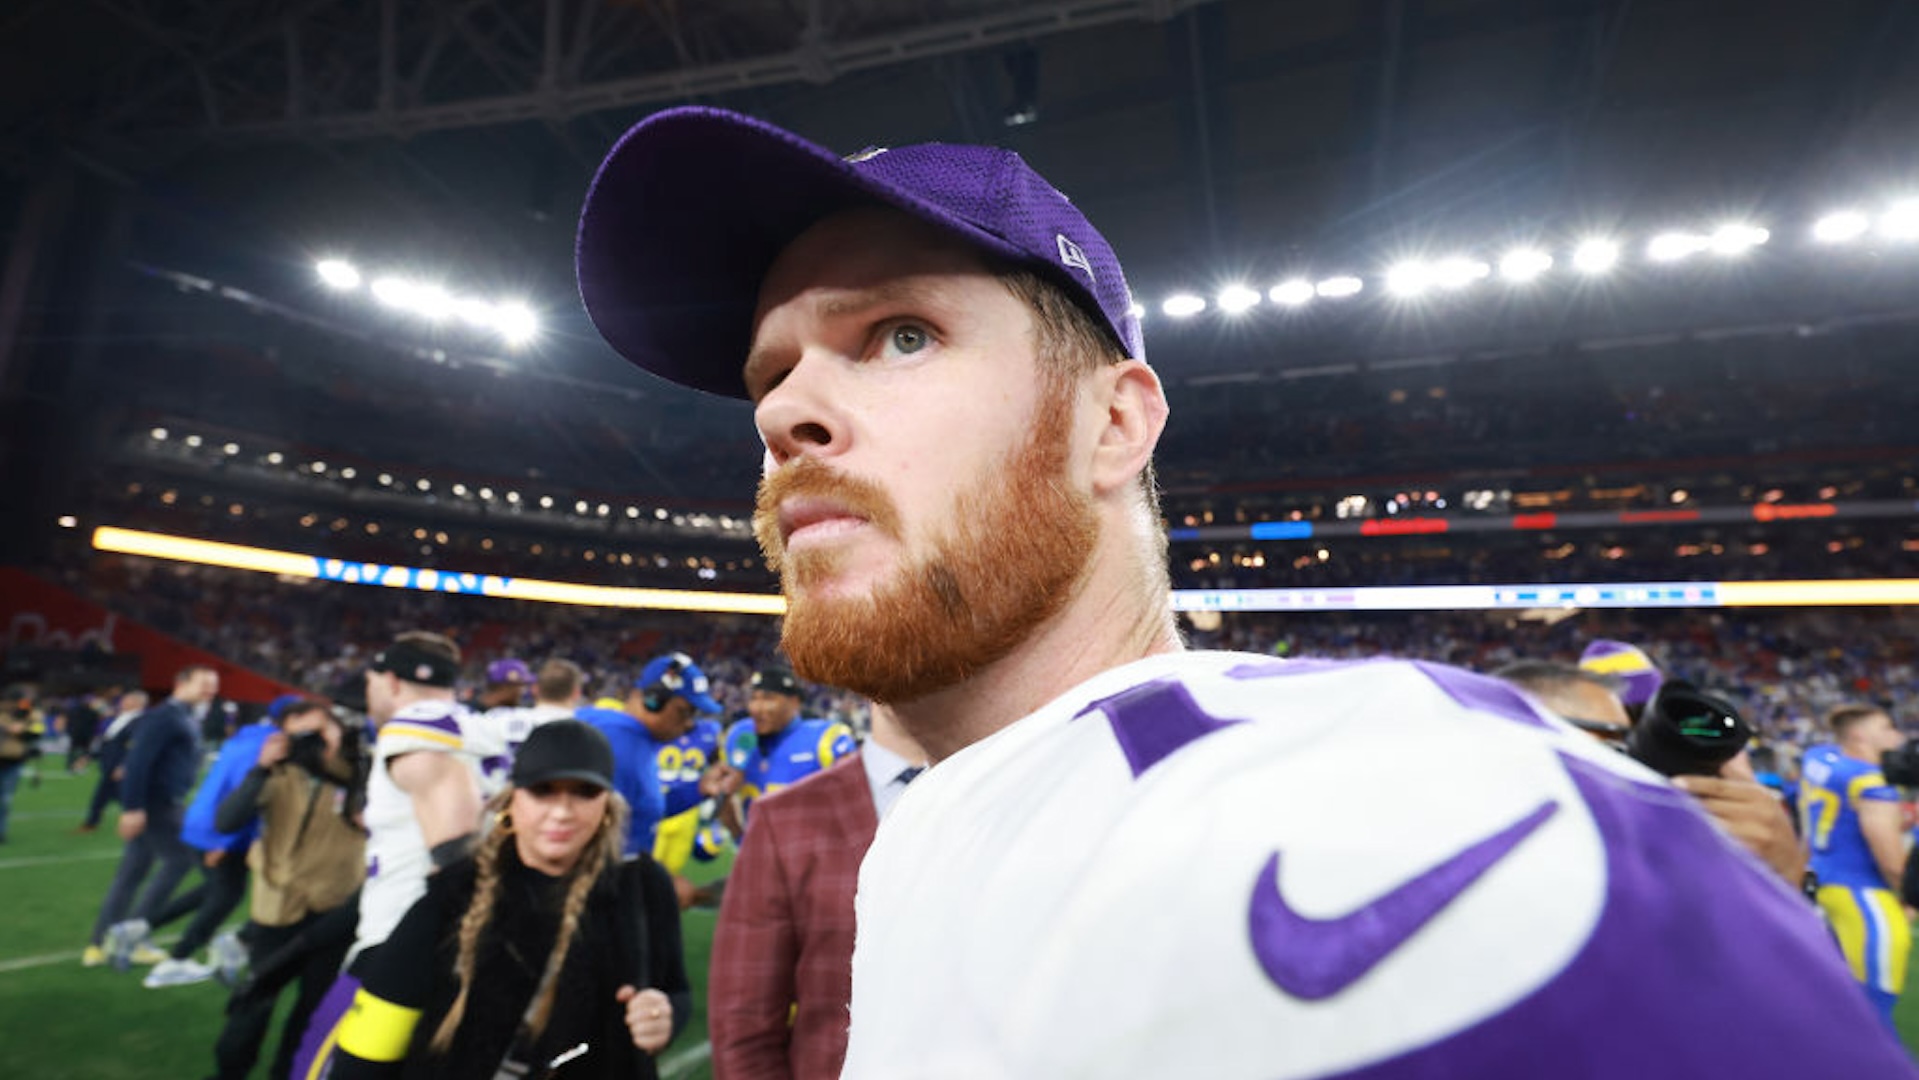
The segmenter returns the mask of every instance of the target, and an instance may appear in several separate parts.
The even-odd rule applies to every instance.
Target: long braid
[[[617,793],[609,793],[607,811],[594,841],[583,853],[569,888],[556,940],[529,1016],[529,1030],[536,1039],[543,1031],[550,1017],[557,993],[559,977],[592,891],[604,871],[609,867],[618,865],[624,850],[628,812],[625,800]]]
[[[477,948],[481,934],[491,920],[500,889],[500,854],[513,835],[508,829],[494,827],[487,832],[476,851],[476,880],[474,896],[462,918],[458,933],[458,950],[455,971],[460,983],[458,995],[433,1036],[430,1046],[435,1053],[443,1053],[449,1048],[466,1010],[476,965]],[[496,795],[486,803],[482,820],[493,821],[510,806],[511,794],[510,789]]]

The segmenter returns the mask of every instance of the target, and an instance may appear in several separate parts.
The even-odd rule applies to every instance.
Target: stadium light
[[[58,518],[58,525],[63,528],[70,529],[76,528],[78,523],[76,517],[71,515],[64,515]]]
[[[1553,266],[1553,257],[1541,250],[1530,248],[1515,248],[1505,253],[1500,260],[1499,271],[1502,278],[1515,283],[1524,283],[1534,281]]]
[[[506,494],[506,502],[517,505],[521,500],[520,494],[516,491],[508,491]]]
[[[451,492],[456,496],[464,497],[467,493],[467,487],[462,483],[456,483],[452,485]]]
[[[543,495],[539,500],[539,504],[542,509],[552,509],[555,501],[551,495]]]
[[[228,442],[222,447],[223,453],[229,456],[235,456],[239,454],[240,448],[238,444],[233,442]]]
[[[323,283],[332,288],[343,291],[356,289],[361,284],[362,278],[358,270],[350,263],[337,259],[325,259],[316,263],[316,271]]]
[[[309,464],[310,470],[317,475],[325,473],[327,468],[326,463],[317,461]]]
[[[1207,306],[1206,300],[1196,295],[1183,293],[1172,296],[1163,303],[1162,310],[1166,315],[1176,318],[1186,318],[1204,311]]]
[[[476,298],[461,298],[455,302],[454,307],[461,318],[470,325],[482,328],[490,328],[496,325],[498,318],[498,311],[493,304]]]
[[[1236,283],[1225,287],[1216,299],[1221,310],[1229,314],[1239,314],[1248,311],[1260,302],[1261,297],[1259,292],[1243,284]]]
[[[194,435],[188,435],[184,440],[186,445],[191,448],[199,448],[203,443],[203,438],[195,433]]]
[[[484,486],[479,489],[478,494],[481,499],[491,501],[494,497],[494,491],[489,487]]]
[[[1770,237],[1770,231],[1764,228],[1744,223],[1728,223],[1717,228],[1709,239],[1710,250],[1715,254],[1723,256],[1737,256],[1766,243]]]
[[[1880,233],[1887,239],[1906,241],[1919,239],[1919,199],[1907,199],[1891,204],[1881,218],[1879,224]]]
[[[1138,302],[1133,302],[1129,308],[1129,314],[1136,319],[1144,319],[1147,313],[1146,307]]]
[[[1295,278],[1282,282],[1272,287],[1268,294],[1269,299],[1275,304],[1285,307],[1298,307],[1307,304],[1314,298],[1315,292],[1314,286],[1308,280]]]
[[[1812,229],[1812,235],[1815,241],[1829,244],[1846,243],[1863,235],[1870,229],[1870,223],[1865,214],[1854,210],[1843,210],[1830,213],[1817,220]]]
[[[398,309],[406,309],[411,307],[416,287],[413,283],[401,278],[393,277],[383,277],[373,281],[369,289],[377,300],[386,305]]]
[[[1435,275],[1433,267],[1418,261],[1407,261],[1395,265],[1387,272],[1386,285],[1389,292],[1404,298],[1412,298],[1423,294],[1434,282]]]
[[[574,509],[577,514],[584,515],[588,512],[589,507],[587,502],[580,500],[575,503]]]
[[[272,465],[281,465],[284,461],[284,454],[278,451],[273,451],[268,454],[266,458],[267,462]]]
[[[1656,235],[1647,243],[1646,256],[1650,261],[1665,263],[1676,262],[1706,249],[1712,243],[1709,238],[1700,234],[1674,231]]]
[[[432,321],[442,320],[454,313],[456,305],[454,298],[442,287],[435,285],[419,285],[414,288],[408,305],[413,312]]]
[[[385,473],[381,473],[377,478],[378,483],[383,486],[391,486],[394,481],[392,475]]]
[[[422,492],[429,492],[431,489],[431,484],[429,480],[422,478],[416,482],[417,489]]]
[[[356,478],[358,472],[354,467],[349,466],[340,469],[340,476],[346,480],[352,480]]]
[[[1359,293],[1365,287],[1362,279],[1349,275],[1339,275],[1318,282],[1314,288],[1315,293],[1322,298],[1335,299],[1350,297]]]
[[[1596,275],[1606,273],[1613,269],[1620,257],[1619,244],[1607,239],[1593,238],[1584,241],[1578,245],[1573,254],[1573,266],[1583,273]]]
[[[163,427],[156,427],[150,431],[150,437],[156,441],[166,441],[169,436],[169,432]]]
[[[1490,276],[1491,268],[1484,262],[1464,256],[1455,256],[1441,260],[1432,267],[1432,282],[1443,289],[1459,289]]]
[[[516,347],[528,343],[537,335],[539,328],[538,318],[524,303],[508,302],[500,305],[495,309],[495,326],[507,344]]]

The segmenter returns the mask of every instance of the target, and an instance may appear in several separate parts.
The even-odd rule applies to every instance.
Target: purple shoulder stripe
[[[1163,678],[1143,683],[1087,705],[1073,719],[1104,712],[1135,778],[1191,742],[1244,721],[1215,718],[1200,707],[1184,684],[1175,678]]]
[[[1552,1077],[1556,1080],[1694,1080],[1699,1077],[1916,1077],[1919,1070],[1872,1012],[1819,921],[1805,903],[1738,857],[1684,799],[1560,755],[1606,843],[1608,880],[1604,913],[1585,947],[1556,978],[1506,1011],[1443,1041],[1340,1076],[1352,1080],[1427,1080],[1434,1077]]]
[[[1513,686],[1501,680],[1455,667],[1424,661],[1411,661],[1412,666],[1417,668],[1461,706],[1531,726],[1552,730],[1552,725],[1540,716],[1529,700]]]

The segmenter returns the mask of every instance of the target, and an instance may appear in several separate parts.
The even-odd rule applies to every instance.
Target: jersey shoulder
[[[485,737],[479,727],[478,718],[455,702],[418,702],[402,708],[390,719],[380,726],[376,734],[375,753],[381,759],[415,751],[476,752],[484,749]]]
[[[829,767],[857,750],[857,742],[849,726],[836,720],[812,718],[796,721],[801,727],[792,740],[793,752],[799,756],[810,755],[822,770]]]

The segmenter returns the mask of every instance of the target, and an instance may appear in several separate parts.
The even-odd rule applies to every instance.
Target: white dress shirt
[[[882,746],[875,740],[869,739],[862,745],[860,753],[878,819],[883,819],[908,785],[900,776],[907,769],[917,767],[923,763],[911,762],[894,752]]]

